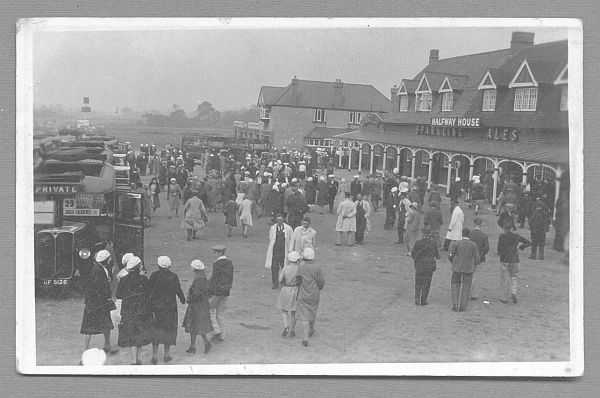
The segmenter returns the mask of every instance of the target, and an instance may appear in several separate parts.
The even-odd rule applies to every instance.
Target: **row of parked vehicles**
[[[34,195],[36,207],[34,248],[36,293],[60,296],[79,290],[92,266],[95,253],[103,249],[111,250],[116,260],[128,251],[143,257],[144,239],[144,201],[141,194],[130,191],[129,170],[122,145],[112,137],[102,136],[80,136],[75,138],[58,136],[37,143],[34,149],[37,153],[34,172]],[[43,218],[36,212],[44,209]]]

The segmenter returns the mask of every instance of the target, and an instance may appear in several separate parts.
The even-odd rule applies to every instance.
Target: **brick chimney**
[[[528,32],[524,32],[516,31],[512,33],[510,48],[516,50],[520,50],[520,49],[529,47],[534,45],[534,33]]]
[[[439,49],[432,49],[430,50],[429,59],[429,64],[436,62],[439,60]]]

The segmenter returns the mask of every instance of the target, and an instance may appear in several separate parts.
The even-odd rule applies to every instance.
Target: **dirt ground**
[[[156,270],[157,255],[169,255],[173,261],[172,270],[179,275],[184,291],[190,286],[192,274],[188,263],[196,257],[210,265],[214,260],[210,247],[217,243],[225,243],[235,267],[234,283],[225,317],[225,342],[215,345],[208,355],[185,353],[190,338],[180,327],[177,345],[172,350],[173,364],[369,362],[506,361],[549,361],[569,359],[568,267],[561,262],[562,254],[547,249],[545,262],[527,259],[529,252],[521,252],[521,267],[518,305],[499,303],[500,267],[495,249],[499,232],[494,214],[488,211],[484,215],[484,229],[490,236],[491,253],[475,274],[474,281],[479,299],[471,302],[467,312],[457,313],[450,310],[450,265],[444,251],[433,278],[428,307],[414,306],[414,268],[404,246],[396,244],[395,231],[383,231],[384,210],[380,209],[372,218],[373,230],[368,234],[365,246],[339,247],[334,245],[335,216],[311,212],[314,227],[317,231],[317,261],[324,269],[326,284],[322,293],[315,334],[307,348],[302,346],[300,338],[281,338],[282,323],[280,314],[275,307],[278,291],[271,289],[270,272],[263,267],[269,231],[266,218],[257,219],[248,239],[243,239],[239,228],[231,238],[226,238],[223,214],[211,212],[209,224],[198,241],[186,242],[178,219],[168,219],[164,201],[146,232],[145,261],[150,271]],[[83,308],[83,298],[37,299],[36,304],[37,359],[38,365],[76,365],[80,359],[83,343],[79,330]],[[122,349],[120,353],[109,358],[108,364],[130,364],[129,352]],[[466,226],[472,227],[473,211],[465,208]],[[146,346],[143,355],[144,364],[150,364],[151,348]],[[93,346],[102,347],[102,336],[96,336],[92,341]],[[444,220],[449,221],[448,204],[443,203]],[[180,322],[186,307],[181,305],[179,311]],[[521,229],[519,233],[529,237],[528,230]],[[116,333],[111,337],[116,343]]]

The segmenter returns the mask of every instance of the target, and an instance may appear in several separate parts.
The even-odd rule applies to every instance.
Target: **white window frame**
[[[353,111],[349,112],[349,123],[353,125],[359,125],[361,120],[361,113],[357,111]]]
[[[538,83],[534,76],[528,63],[526,59],[524,59],[517,71],[513,77],[508,87],[510,88],[523,87],[538,87]],[[516,81],[524,68],[526,68],[529,75],[531,79],[531,82],[516,82]]]
[[[559,107],[560,111],[568,111],[568,84],[564,84],[560,86],[561,91],[560,98],[560,103]]]
[[[430,85],[424,73],[422,77],[419,82],[419,83],[415,92],[416,97],[415,98],[415,111],[420,112],[431,112],[432,110],[433,97]],[[425,97],[429,97],[428,105],[428,109],[422,108],[423,100]],[[428,88],[425,90],[422,89],[423,82],[425,82]]]
[[[399,112],[408,112],[409,106],[409,98],[407,94],[401,94],[397,97],[399,97]],[[403,100],[405,105],[403,108]]]
[[[559,107],[560,111],[568,111],[568,77],[564,77],[568,72],[568,62],[561,70],[553,84],[559,86],[561,91],[560,96],[560,100]]]
[[[514,90],[514,106],[513,108],[515,112],[531,112],[536,111],[537,104],[538,88],[534,86],[527,86],[525,87],[516,87]]]
[[[441,92],[441,111],[444,112],[449,112],[453,111],[453,92],[451,91]]]
[[[326,122],[326,114],[325,109],[321,108],[316,108],[314,113],[314,117],[313,121],[315,122],[324,123]]]
[[[482,96],[482,111],[487,112],[491,112],[495,111],[497,94],[497,90],[492,88],[486,88],[488,89],[483,89]],[[487,102],[486,100],[486,94],[493,94],[493,101],[492,101],[488,98]]]
[[[497,89],[496,83],[495,82],[492,76],[490,71],[487,71],[483,77],[478,87],[478,90],[493,89]],[[492,84],[484,84],[488,77],[491,83]]]
[[[453,89],[451,85],[448,77],[445,77],[442,82],[438,91],[441,95],[441,112],[449,112],[453,111]],[[445,85],[448,88],[444,88]]]

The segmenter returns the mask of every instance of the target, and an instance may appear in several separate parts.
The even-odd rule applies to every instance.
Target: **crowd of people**
[[[127,253],[122,257],[120,266],[114,262],[108,250],[102,250],[96,253],[93,268],[84,284],[85,304],[80,333],[85,336],[84,352],[89,349],[92,336],[100,334],[104,336],[104,352],[109,355],[115,354],[120,350],[111,344],[111,332],[114,328],[113,316],[118,324],[117,346],[131,349],[132,365],[142,365],[141,356],[142,347],[152,344],[152,364],[158,364],[159,345],[163,345],[163,360],[166,364],[172,360],[170,348],[176,344],[178,327],[182,326],[190,336],[190,345],[186,352],[192,354],[196,353],[196,339],[199,334],[204,342],[204,354],[208,353],[214,342],[224,342],[223,313],[233,282],[233,262],[225,255],[226,247],[221,245],[212,246],[215,259],[210,277],[206,276],[204,263],[198,259],[191,260],[190,266],[194,274],[193,281],[186,295],[183,291],[178,276],[170,270],[172,263],[168,256],[157,257],[157,268],[149,277],[141,259],[133,253]],[[183,321],[179,326],[177,301],[187,306]]]
[[[147,156],[161,158],[160,162],[148,162],[146,171],[138,170],[141,164],[135,157],[132,186],[145,196],[152,213],[160,207],[160,193],[164,192],[171,217],[181,217],[187,240],[198,239],[211,213],[223,212],[226,236],[231,237],[235,228],[240,227],[242,238],[248,237],[255,217],[267,217],[270,223],[264,268],[270,269],[272,288],[279,290],[276,306],[283,316],[282,337],[295,337],[297,317],[303,328],[302,344],[306,347],[315,330],[316,315],[325,281],[320,265],[315,260],[317,231],[311,227],[310,214],[336,213],[336,245],[364,245],[373,227],[372,217],[382,206],[385,210],[384,231],[394,231],[394,239],[414,261],[414,301],[417,306],[427,305],[431,282],[442,252],[446,252],[452,269],[450,302],[453,311],[464,312],[481,287],[475,277],[478,266],[485,262],[490,250],[490,243],[480,214],[493,214],[487,190],[477,176],[466,185],[457,177],[446,195],[442,188],[426,182],[423,177],[411,178],[400,175],[396,168],[390,173],[365,176],[358,174],[348,180],[337,177],[331,164],[322,169],[310,169],[302,156],[286,160],[275,154],[265,159],[246,154],[226,162],[229,166],[214,174],[209,168],[203,177],[194,174],[194,160],[171,146],[160,151],[150,145]],[[223,341],[222,313],[233,282],[233,264],[225,255],[225,247],[212,247],[217,257],[211,276],[207,278],[204,265],[199,259],[190,262],[195,276],[187,295],[183,293],[177,275],[170,271],[171,261],[168,257],[158,257],[158,269],[147,279],[141,259],[130,253],[122,259],[123,268],[114,279],[118,281],[114,295],[111,289],[110,255],[102,251],[96,254],[96,269],[90,274],[81,333],[86,335],[85,346],[89,347],[91,334],[103,334],[105,339],[104,351],[109,354],[115,351],[110,342],[111,312],[117,309],[112,296],[121,301],[118,346],[132,348],[132,363],[140,364],[140,348],[152,343],[153,349],[152,363],[157,363],[158,345],[164,345],[164,362],[171,361],[169,348],[177,342],[177,300],[188,305],[182,325],[191,338],[188,353],[196,353],[196,339],[199,334],[204,342],[204,352],[209,353],[213,342]],[[496,249],[500,264],[501,303],[518,303],[519,251],[531,246],[530,260],[543,260],[547,233],[556,213],[554,249],[562,251],[568,226],[568,202],[559,200],[554,211],[554,192],[545,181],[534,180],[526,186],[519,186],[508,176],[503,181],[496,211],[498,226],[501,230]],[[447,195],[450,203],[450,215],[447,231],[441,231],[445,221],[441,211]],[[143,186],[135,176],[147,174],[153,176],[148,185]],[[473,208],[473,220],[465,220],[464,207]],[[530,228],[529,239],[517,232],[526,225]],[[206,159],[200,159],[201,171],[210,162]]]

